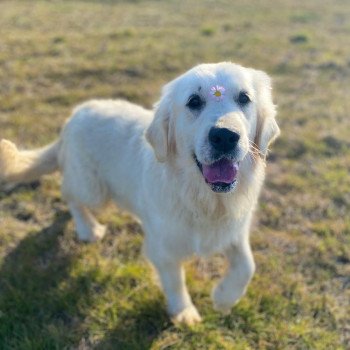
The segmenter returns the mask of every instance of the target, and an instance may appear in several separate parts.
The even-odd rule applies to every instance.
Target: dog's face
[[[214,192],[229,192],[235,188],[241,162],[246,158],[248,152],[257,152],[265,158],[270,143],[280,132],[275,120],[275,108],[272,101],[270,79],[265,73],[229,63],[199,65],[168,84],[164,87],[162,97],[156,108],[155,117],[147,131],[146,137],[154,149],[157,158],[161,163],[174,158],[183,172],[187,171],[189,176],[193,176],[193,169],[202,178],[198,181],[205,181]]]

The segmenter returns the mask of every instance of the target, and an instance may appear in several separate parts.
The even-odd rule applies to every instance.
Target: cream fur
[[[165,86],[160,101],[155,108],[155,113],[125,101],[115,100],[93,100],[78,106],[64,127],[59,140],[51,145],[37,151],[18,151],[15,145],[5,139],[0,142],[0,178],[4,181],[22,182],[29,181],[59,169],[63,175],[62,194],[67,201],[76,225],[79,238],[85,241],[94,241],[104,236],[105,229],[91,214],[90,209],[102,207],[110,198],[142,220],[145,233],[144,249],[146,254],[158,271],[167,300],[169,313],[174,321],[192,324],[200,321],[200,315],[193,304],[186,288],[184,271],[182,267],[183,260],[193,255],[208,256],[217,252],[224,252],[228,258],[229,266],[225,275],[213,292],[214,308],[227,313],[244,293],[254,271],[254,262],[249,243],[249,229],[252,216],[264,178],[266,151],[279,132],[275,119],[275,108],[272,102],[270,80],[265,73],[229,63],[199,65]],[[240,166],[237,186],[231,193],[214,193],[205,182],[193,158],[194,152],[201,163],[207,162],[210,152],[207,133],[212,126],[218,126],[237,131],[241,136],[238,146]],[[186,106],[187,99],[193,93],[199,91],[206,99],[205,108],[196,116]],[[223,85],[227,91],[222,102],[211,100],[207,93],[213,85]],[[249,106],[242,108],[233,98],[243,89],[248,92],[252,100]]]

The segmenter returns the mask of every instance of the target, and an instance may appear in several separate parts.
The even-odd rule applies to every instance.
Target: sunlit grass
[[[196,260],[187,264],[189,287],[194,300],[204,318],[204,323],[192,329],[172,326],[165,312],[165,302],[151,268],[142,256],[142,229],[130,216],[111,207],[101,214],[101,220],[110,227],[105,240],[94,245],[77,243],[70,217],[59,191],[59,176],[47,177],[39,185],[25,186],[0,194],[0,349],[270,349],[347,349],[350,345],[349,321],[350,227],[349,215],[350,203],[349,81],[350,71],[349,61],[350,5],[345,3],[278,1],[272,2],[192,1],[134,1],[28,2],[10,1],[0,2],[0,137],[10,138],[23,147],[35,147],[49,142],[55,138],[74,105],[90,98],[122,98],[151,107],[158,97],[163,84],[197,63],[230,60],[267,71],[274,79],[274,92],[282,134],[270,156],[267,179],[257,214],[258,219],[252,230],[252,240],[257,270],[246,297],[225,317],[213,311],[210,299],[211,288],[222,272],[224,265],[220,255],[208,261]]]

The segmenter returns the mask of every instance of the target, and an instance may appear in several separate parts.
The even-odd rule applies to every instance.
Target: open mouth
[[[234,161],[226,158],[223,158],[209,165],[207,165],[200,163],[194,154],[194,159],[206,182],[211,188],[213,192],[225,193],[229,192],[235,188],[237,181],[238,172],[239,166],[239,162]]]

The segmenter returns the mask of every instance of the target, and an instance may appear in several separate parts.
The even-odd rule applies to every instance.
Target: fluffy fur
[[[62,191],[75,221],[78,235],[81,240],[92,241],[102,238],[106,228],[97,222],[89,209],[101,208],[110,198],[140,219],[145,233],[144,248],[146,254],[157,270],[167,299],[169,313],[174,321],[190,324],[200,321],[200,316],[192,302],[186,287],[182,261],[193,254],[207,256],[217,252],[225,252],[229,263],[226,274],[215,288],[212,295],[215,308],[223,312],[228,312],[244,293],[253,274],[255,266],[249,242],[249,229],[252,216],[264,178],[266,153],[269,145],[280,132],[275,120],[275,108],[272,101],[270,80],[265,73],[229,63],[199,65],[165,86],[160,101],[155,107],[155,113],[125,101],[115,100],[93,100],[78,106],[64,127],[58,141],[42,149],[31,151],[19,151],[14,144],[4,139],[0,144],[0,179],[7,182],[24,182],[33,180],[58,169],[63,175]],[[208,132],[212,126],[233,130],[241,135],[234,158],[240,164],[236,188],[228,193],[215,193],[205,181],[194,157],[202,164],[209,164],[213,161],[211,147],[208,141]],[[187,107],[188,98],[194,93],[199,94],[206,104],[200,111],[194,111]],[[219,102],[209,96],[210,88],[216,85],[225,86],[225,97]],[[251,102],[244,107],[237,102],[238,93],[243,90],[249,94]]]

